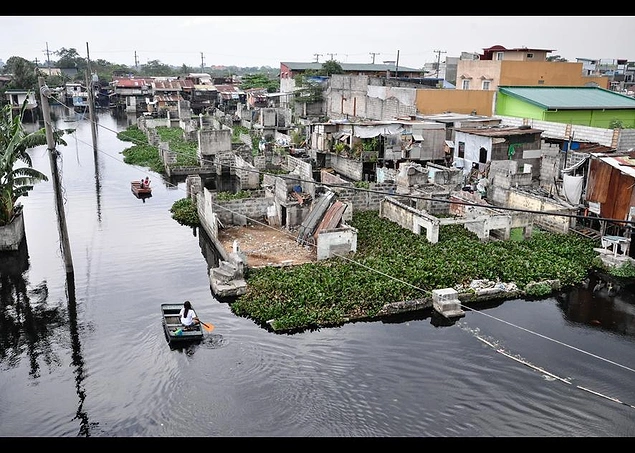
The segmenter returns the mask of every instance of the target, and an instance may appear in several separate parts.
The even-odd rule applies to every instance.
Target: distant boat
[[[139,197],[141,195],[151,195],[152,191],[152,188],[148,186],[149,187],[142,187],[141,185],[141,181],[135,180],[136,181],[131,181],[131,189],[134,194]]]

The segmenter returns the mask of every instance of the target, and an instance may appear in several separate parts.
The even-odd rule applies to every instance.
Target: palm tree
[[[37,182],[48,181],[48,176],[33,168],[30,155],[27,153],[27,149],[47,144],[45,128],[28,134],[24,129],[22,121],[27,104],[26,99],[18,115],[13,116],[11,104],[6,104],[0,111],[0,227],[11,223],[15,215],[19,214],[22,206],[16,201],[22,196],[27,196]],[[61,137],[65,131],[56,131],[54,135],[56,143],[66,145]],[[25,166],[15,166],[18,161],[27,165]]]

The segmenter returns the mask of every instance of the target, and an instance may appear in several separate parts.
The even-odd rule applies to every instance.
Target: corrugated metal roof
[[[548,110],[567,110],[626,109],[635,109],[635,98],[633,98],[598,87],[513,87],[499,86],[500,93],[514,97]]]
[[[179,80],[169,81],[171,80],[154,80],[152,84],[154,90],[159,91],[182,91],[182,86]]]
[[[132,78],[124,77],[126,78],[121,78],[113,78],[113,82],[110,83],[116,88],[133,88],[146,87],[150,87],[152,83],[152,78],[143,79],[145,78]]]
[[[454,130],[457,132],[462,132],[480,136],[495,137],[502,137],[541,133],[544,131],[540,129],[513,127],[498,127],[480,128],[469,127],[465,128],[459,128]]]
[[[345,72],[358,71],[366,72],[389,71],[395,71],[395,64],[376,64],[372,63],[364,64],[342,63],[337,62]],[[323,63],[315,62],[304,63],[302,62],[281,62],[281,64],[285,65],[291,70],[299,71],[306,70],[321,70]],[[420,69],[410,68],[408,67],[398,66],[397,68],[399,72],[424,72]]]
[[[635,168],[632,166],[635,161],[626,157],[601,157],[600,160],[628,175],[635,178]]]
[[[238,87],[234,85],[228,84],[219,84],[215,85],[216,88],[219,93],[228,94],[226,93],[235,94],[245,94],[245,92]]]

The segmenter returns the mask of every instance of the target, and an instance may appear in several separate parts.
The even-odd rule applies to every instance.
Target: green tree
[[[7,88],[14,89],[23,89],[37,91],[38,83],[35,64],[21,57],[12,56],[6,61],[5,71],[12,75],[12,80],[7,84]]]
[[[75,48],[62,48],[58,50],[53,52],[53,54],[58,56],[57,66],[61,68],[76,68],[80,72],[84,72],[87,66],[87,62],[85,58],[81,57]]]
[[[48,176],[33,168],[31,158],[26,149],[47,144],[45,128],[28,134],[24,129],[22,121],[27,104],[25,100],[18,115],[13,115],[12,105],[5,105],[0,111],[0,226],[9,224],[20,208],[17,202],[20,197],[25,196],[34,188],[33,184],[43,181],[48,181]],[[56,143],[66,145],[61,137],[65,131],[55,131],[54,136]],[[27,166],[15,165],[20,161]]]
[[[267,74],[261,73],[257,73],[255,74],[247,74],[243,76],[241,83],[240,88],[244,90],[254,88],[266,88],[267,92],[271,93],[279,91],[279,80],[270,78]]]
[[[333,74],[343,74],[344,70],[338,62],[334,60],[328,60],[322,64],[321,70],[319,71],[320,75],[324,75],[329,76]]]
[[[158,60],[150,60],[146,65],[142,65],[142,71],[143,75],[150,76],[155,76],[159,77],[164,76],[174,76],[175,73],[170,66],[162,63]]]

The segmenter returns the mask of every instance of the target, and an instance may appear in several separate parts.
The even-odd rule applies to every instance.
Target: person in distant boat
[[[191,305],[190,301],[186,300],[182,308],[179,313],[180,317],[181,324],[187,328],[199,324],[199,319],[193,309]]]
[[[150,181],[148,176],[146,176],[145,180],[142,181],[143,187],[148,188],[149,188],[150,184]]]

